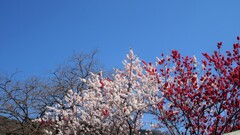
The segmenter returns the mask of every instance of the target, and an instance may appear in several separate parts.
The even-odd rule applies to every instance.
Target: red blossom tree
[[[143,61],[147,72],[151,74],[155,74],[159,84],[159,89],[162,93],[160,94],[165,98],[158,104],[158,108],[151,107],[150,112],[158,117],[159,122],[155,127],[164,129],[173,134],[212,134],[216,135],[240,129],[240,72],[239,37],[237,37],[239,43],[234,43],[232,51],[226,51],[226,56],[220,52],[221,50],[222,42],[217,43],[218,50],[211,55],[207,53],[202,53],[206,60],[202,60],[202,67],[198,70],[198,64],[195,57],[182,57],[179,51],[173,50],[171,55],[161,59],[158,58],[158,66],[153,66]],[[156,68],[153,70],[149,70],[149,67]]]

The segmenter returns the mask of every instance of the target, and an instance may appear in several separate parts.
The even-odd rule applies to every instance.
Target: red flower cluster
[[[234,43],[232,51],[226,51],[226,57],[218,51],[214,51],[213,55],[209,55],[208,53],[202,53],[206,60],[202,60],[202,67],[201,71],[196,70],[194,63],[196,63],[194,57],[181,57],[179,51],[173,50],[171,56],[160,60],[158,63],[160,67],[158,70],[158,76],[164,78],[164,80],[159,82],[159,90],[163,93],[164,101],[158,104],[158,113],[155,113],[158,117],[159,122],[166,127],[171,133],[188,134],[220,134],[240,129],[240,56],[239,51],[240,47],[239,43]],[[222,41],[216,44],[219,50],[222,46]],[[164,109],[163,106],[168,106],[169,107]],[[240,40],[238,36],[236,40]],[[171,67],[168,65],[174,65]]]

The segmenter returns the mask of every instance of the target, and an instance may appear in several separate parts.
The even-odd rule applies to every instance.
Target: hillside
[[[11,134],[9,133],[14,134],[19,134],[18,131],[17,131],[20,126],[16,120],[12,120],[7,118],[7,117],[0,116],[0,135]]]

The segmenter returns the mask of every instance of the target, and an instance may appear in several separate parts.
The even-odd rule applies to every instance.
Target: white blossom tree
[[[59,100],[57,104],[48,107],[48,110],[42,118],[35,120],[40,122],[43,125],[47,125],[46,133],[53,134],[128,134],[130,135],[139,133],[139,131],[143,126],[142,117],[149,107],[156,106],[161,99],[159,96],[158,83],[158,78],[156,75],[146,71],[146,69],[156,72],[152,65],[141,65],[141,61],[134,54],[131,49],[127,57],[123,62],[124,68],[123,70],[115,69],[115,72],[110,79],[102,76],[102,71],[96,75],[92,73],[88,80],[81,78],[81,81],[87,83],[87,88],[80,92],[75,92],[69,89],[63,100]]]

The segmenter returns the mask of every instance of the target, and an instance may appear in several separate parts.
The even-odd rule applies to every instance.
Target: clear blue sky
[[[214,50],[217,42],[222,41],[225,49],[231,49],[232,45],[236,40],[236,36],[240,34],[240,0],[73,0],[69,1],[55,0],[0,0],[0,71],[7,73],[13,72],[17,69],[21,70],[24,76],[48,74],[50,70],[55,68],[57,64],[61,64],[74,53],[85,52],[89,52],[95,48],[99,48],[99,61],[104,64],[106,68],[110,69],[114,67],[122,67],[122,61],[129,50],[131,46],[137,55],[144,59],[152,61],[163,52],[169,54],[172,49],[177,49],[185,55],[195,55],[200,56],[202,52],[210,52]]]

